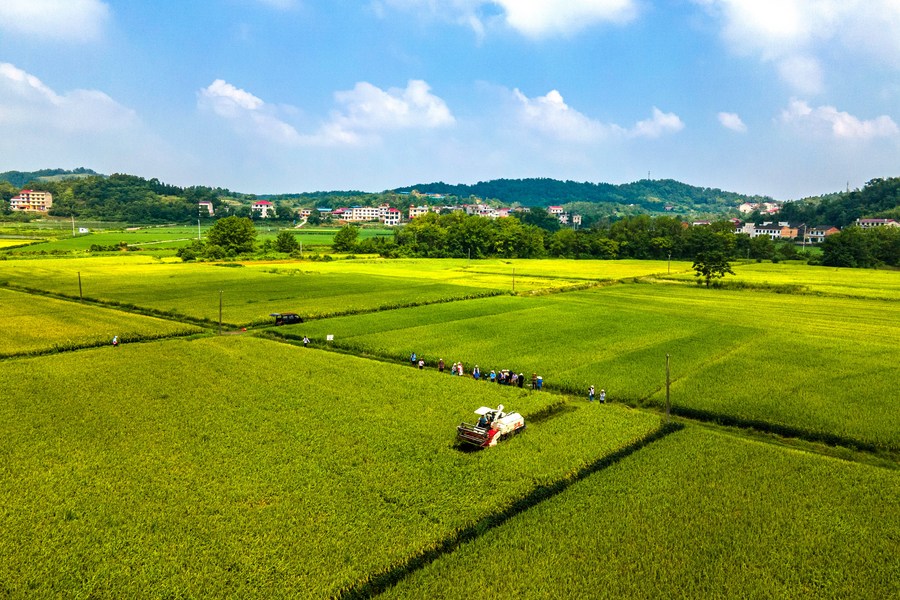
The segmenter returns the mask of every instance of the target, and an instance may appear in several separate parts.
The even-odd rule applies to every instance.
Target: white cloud
[[[55,130],[61,132],[99,132],[117,130],[130,127],[138,123],[134,111],[119,104],[103,92],[92,90],[75,90],[61,94],[54,91],[36,77],[8,63],[0,63],[0,124],[7,126],[21,126]]]
[[[281,110],[248,92],[219,79],[199,92],[198,106],[228,120],[242,133],[254,135],[275,143],[290,145],[352,145],[378,141],[381,133],[404,129],[425,130],[449,126],[456,122],[444,100],[432,94],[426,82],[412,79],[404,89],[394,88],[385,91],[367,82],[360,82],[351,90],[335,92],[335,100],[342,107],[332,112],[330,118],[314,134],[303,134],[278,116]]]
[[[209,110],[219,116],[232,122],[236,129],[241,132],[259,136],[274,143],[293,144],[302,142],[302,137],[294,127],[275,116],[276,109],[268,105],[261,99],[218,78],[210,85],[199,92],[198,105],[202,110]]]
[[[900,128],[889,116],[883,115],[871,120],[863,120],[846,112],[842,112],[831,106],[810,107],[807,102],[792,98],[788,107],[781,113],[781,121],[785,123],[808,127],[814,130],[829,130],[835,138],[868,140],[873,138],[890,137],[900,135]]]
[[[616,126],[607,125],[593,120],[568,106],[560,93],[556,90],[552,90],[546,95],[532,99],[528,98],[517,89],[512,92],[520,104],[520,112],[519,117],[524,124],[553,138],[565,141],[578,142],[592,142],[603,138],[617,131],[624,131]]]
[[[603,123],[588,117],[569,106],[557,90],[552,90],[544,96],[530,99],[516,89],[512,92],[518,106],[518,118],[520,123],[551,138],[563,141],[581,143],[589,143],[616,136],[621,137],[638,137],[653,138],[682,130],[684,125],[680,118],[672,113],[664,113],[654,106],[651,118],[637,123],[629,129],[610,123]]]
[[[550,2],[543,0],[494,0],[504,9],[506,22],[512,28],[529,37],[537,38],[559,34],[569,35],[602,22],[625,23],[630,21],[636,16],[637,10],[635,0],[568,0],[564,2]]]
[[[91,41],[99,38],[110,16],[109,6],[100,0],[1,0],[0,5],[0,29],[19,34],[70,41]]]
[[[372,3],[377,15],[384,15],[386,5],[400,10],[413,11],[433,17],[446,19],[469,26],[481,37],[487,26],[499,24],[511,28],[528,37],[539,38],[561,35],[572,35],[589,27],[603,23],[624,24],[634,19],[638,12],[638,0],[567,0],[563,2],[551,2],[543,0],[376,0]],[[500,15],[482,16],[497,9],[501,10]]]
[[[643,137],[656,138],[668,133],[676,133],[684,128],[684,124],[678,116],[673,113],[664,113],[656,107],[653,107],[651,118],[637,123],[630,133],[634,137]]]
[[[740,54],[755,56],[774,65],[782,79],[797,91],[804,93],[816,93],[823,88],[824,77],[821,57],[835,52],[837,47],[843,55],[864,55],[900,69],[900,1],[895,0],[747,0],[693,0],[722,21],[722,36],[733,50]]]
[[[744,123],[739,115],[735,113],[725,112],[719,112],[717,116],[719,121],[722,126],[735,132],[744,133],[747,131],[747,127]]]

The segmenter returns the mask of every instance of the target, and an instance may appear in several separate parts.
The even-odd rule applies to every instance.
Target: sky
[[[102,173],[128,173],[180,186],[203,185],[259,194],[339,190],[376,191],[427,182],[470,183],[499,178],[543,177],[619,184],[651,177],[785,200],[861,187],[872,178],[900,176],[900,0],[190,0],[1,0],[0,5],[0,171],[87,167]]]

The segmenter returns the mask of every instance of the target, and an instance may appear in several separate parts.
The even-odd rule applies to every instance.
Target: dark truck
[[[302,323],[303,321],[302,317],[295,313],[273,313],[269,315],[275,318],[275,325],[287,325],[291,324]]]

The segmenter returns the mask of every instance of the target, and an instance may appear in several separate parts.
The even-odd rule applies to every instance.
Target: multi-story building
[[[259,214],[260,218],[268,218],[271,216],[275,217],[275,211],[273,203],[269,201],[265,200],[260,200],[253,203],[251,207],[252,211]]]
[[[18,195],[10,199],[10,210],[17,211],[25,211],[46,212],[52,207],[53,201],[52,194],[48,192],[42,191],[26,190],[22,189]]]

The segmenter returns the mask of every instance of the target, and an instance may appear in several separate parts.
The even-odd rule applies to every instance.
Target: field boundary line
[[[551,483],[536,487],[498,512],[487,515],[469,526],[452,533],[434,546],[410,557],[403,564],[372,575],[332,596],[337,600],[355,600],[374,597],[383,593],[407,577],[424,568],[437,559],[453,552],[466,543],[475,540],[520,514],[560,494],[576,483],[600,471],[612,466],[649,445],[671,434],[683,430],[684,426],[678,423],[667,423],[646,434],[634,442],[583,467],[575,473]]]

